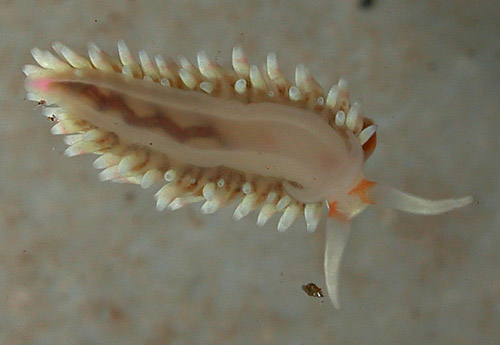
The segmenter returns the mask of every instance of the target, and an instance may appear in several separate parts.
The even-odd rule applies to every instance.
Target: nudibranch
[[[235,46],[232,53],[232,68],[224,68],[200,52],[197,56],[198,68],[182,56],[177,62],[156,55],[153,60],[145,51],[139,51],[139,62],[135,59],[124,42],[118,42],[118,59],[108,54],[91,42],[88,46],[88,58],[57,42],[52,47],[59,57],[48,51],[33,49],[32,54],[38,65],[25,65],[27,98],[43,106],[43,114],[55,122],[51,133],[65,135],[67,157],[91,152],[99,156],[92,165],[100,171],[99,179],[140,184],[144,189],[160,182],[164,184],[155,195],[157,209],[178,209],[189,204],[201,202],[201,213],[210,214],[236,200],[240,200],[233,217],[237,220],[258,209],[257,225],[262,226],[276,213],[281,213],[277,231],[284,231],[299,217],[304,216],[308,231],[313,232],[326,217],[325,271],[327,291],[334,305],[338,307],[338,274],[340,261],[350,228],[350,221],[371,203],[419,214],[437,214],[470,204],[472,197],[431,201],[365,179],[363,170],[364,162],[375,150],[377,125],[363,116],[359,102],[350,102],[347,83],[342,79],[326,93],[303,65],[297,65],[294,85],[281,73],[275,53],[269,54],[263,68],[250,65],[241,47]]]

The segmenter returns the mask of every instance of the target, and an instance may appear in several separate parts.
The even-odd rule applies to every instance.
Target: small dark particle
[[[152,142],[148,144],[151,146],[154,144]]]
[[[93,21],[96,23],[99,21],[96,19]]]
[[[306,285],[302,285],[302,290],[309,296],[319,298],[323,297],[322,289],[315,284],[314,283],[310,283]]]
[[[427,63],[427,69],[432,72],[436,71],[438,67],[437,63],[432,61]]]
[[[109,309],[109,314],[110,316],[113,321],[119,321],[125,317],[123,316],[125,316],[123,312],[119,307],[112,305],[111,305]]]
[[[368,8],[373,7],[375,0],[361,0],[360,2],[360,6],[364,8]]]
[[[46,103],[46,101],[42,99],[43,100],[38,101],[37,105],[45,105]]]
[[[471,47],[465,49],[465,53],[470,57],[475,57],[477,54],[477,50],[475,48]]]
[[[135,194],[132,192],[130,191],[125,194],[125,200],[128,202],[130,202],[134,200],[135,198]]]
[[[49,121],[56,122],[57,120],[56,116],[53,114],[47,117],[47,118]]]
[[[410,310],[410,314],[413,320],[414,319],[419,319],[421,315],[421,313],[419,309],[417,308],[413,308]]]

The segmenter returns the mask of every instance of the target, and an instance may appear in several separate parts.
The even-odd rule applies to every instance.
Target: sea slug
[[[59,58],[49,52],[34,48],[32,54],[38,65],[25,65],[27,98],[43,106],[43,114],[56,122],[51,133],[65,135],[67,157],[91,152],[100,156],[93,163],[100,171],[99,179],[139,184],[145,189],[158,182],[164,184],[155,195],[158,210],[180,208],[188,204],[201,202],[201,213],[210,214],[236,200],[241,200],[233,214],[237,220],[258,209],[257,225],[262,226],[276,213],[282,213],[278,225],[278,231],[284,231],[303,214],[309,231],[314,231],[322,219],[323,208],[327,208],[325,259],[326,287],[333,304],[338,307],[338,271],[351,220],[369,205],[375,203],[409,212],[423,214],[437,214],[470,204],[472,197],[434,201],[423,199],[366,179],[363,170],[365,160],[373,153],[376,145],[376,126],[370,119],[363,117],[359,102],[350,102],[347,83],[342,79],[326,93],[303,65],[297,65],[294,85],[281,73],[275,53],[269,54],[264,69],[249,64],[240,45],[233,49],[232,68],[225,68],[210,60],[204,52],[197,54],[198,68],[183,57],[177,62],[157,56],[153,59],[144,51],[139,51],[139,63],[135,60],[124,41],[118,43],[118,58],[111,56],[90,42],[87,58],[58,42],[52,45]]]

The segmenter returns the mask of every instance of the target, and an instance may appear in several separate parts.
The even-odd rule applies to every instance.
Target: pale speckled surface
[[[3,1],[0,5],[1,122],[0,127],[0,344],[443,344],[495,344],[500,342],[500,237],[498,140],[500,99],[500,3],[493,1],[377,1],[372,9],[360,9],[356,1],[285,2],[279,1],[108,1],[23,1]],[[253,62],[263,62],[266,51],[275,50],[289,77],[295,63],[304,62],[323,85],[330,86],[341,74],[350,81],[352,95],[362,101],[366,114],[379,124],[379,146],[367,166],[367,176],[434,198],[473,194],[477,201],[469,208],[437,217],[411,216],[373,207],[356,220],[342,268],[342,310],[335,312],[328,302],[306,297],[300,286],[311,281],[324,287],[322,270],[323,234],[306,235],[302,221],[285,234],[273,232],[274,223],[260,230],[254,226],[255,215],[235,224],[228,209],[208,218],[192,212],[155,212],[152,191],[141,191],[139,187],[98,182],[90,157],[65,158],[60,138],[49,135],[49,126],[23,95],[21,65],[31,62],[29,50],[34,44],[45,49],[56,39],[81,50],[92,39],[111,52],[119,38],[125,38],[132,48],[146,48],[150,53],[183,54],[192,59],[200,48],[228,64],[233,43],[241,42]]]

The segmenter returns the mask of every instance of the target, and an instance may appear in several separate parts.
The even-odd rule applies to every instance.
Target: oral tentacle
[[[325,242],[324,265],[326,286],[329,298],[336,309],[340,309],[339,296],[339,280],[340,266],[344,251],[349,235],[351,227],[351,221],[343,221],[336,219],[328,218],[325,223]]]
[[[376,203],[385,207],[415,214],[428,215],[436,215],[469,205],[473,200],[472,196],[468,196],[460,198],[449,199],[433,200],[417,196],[400,190],[388,185],[378,183],[373,186],[370,192]]]

